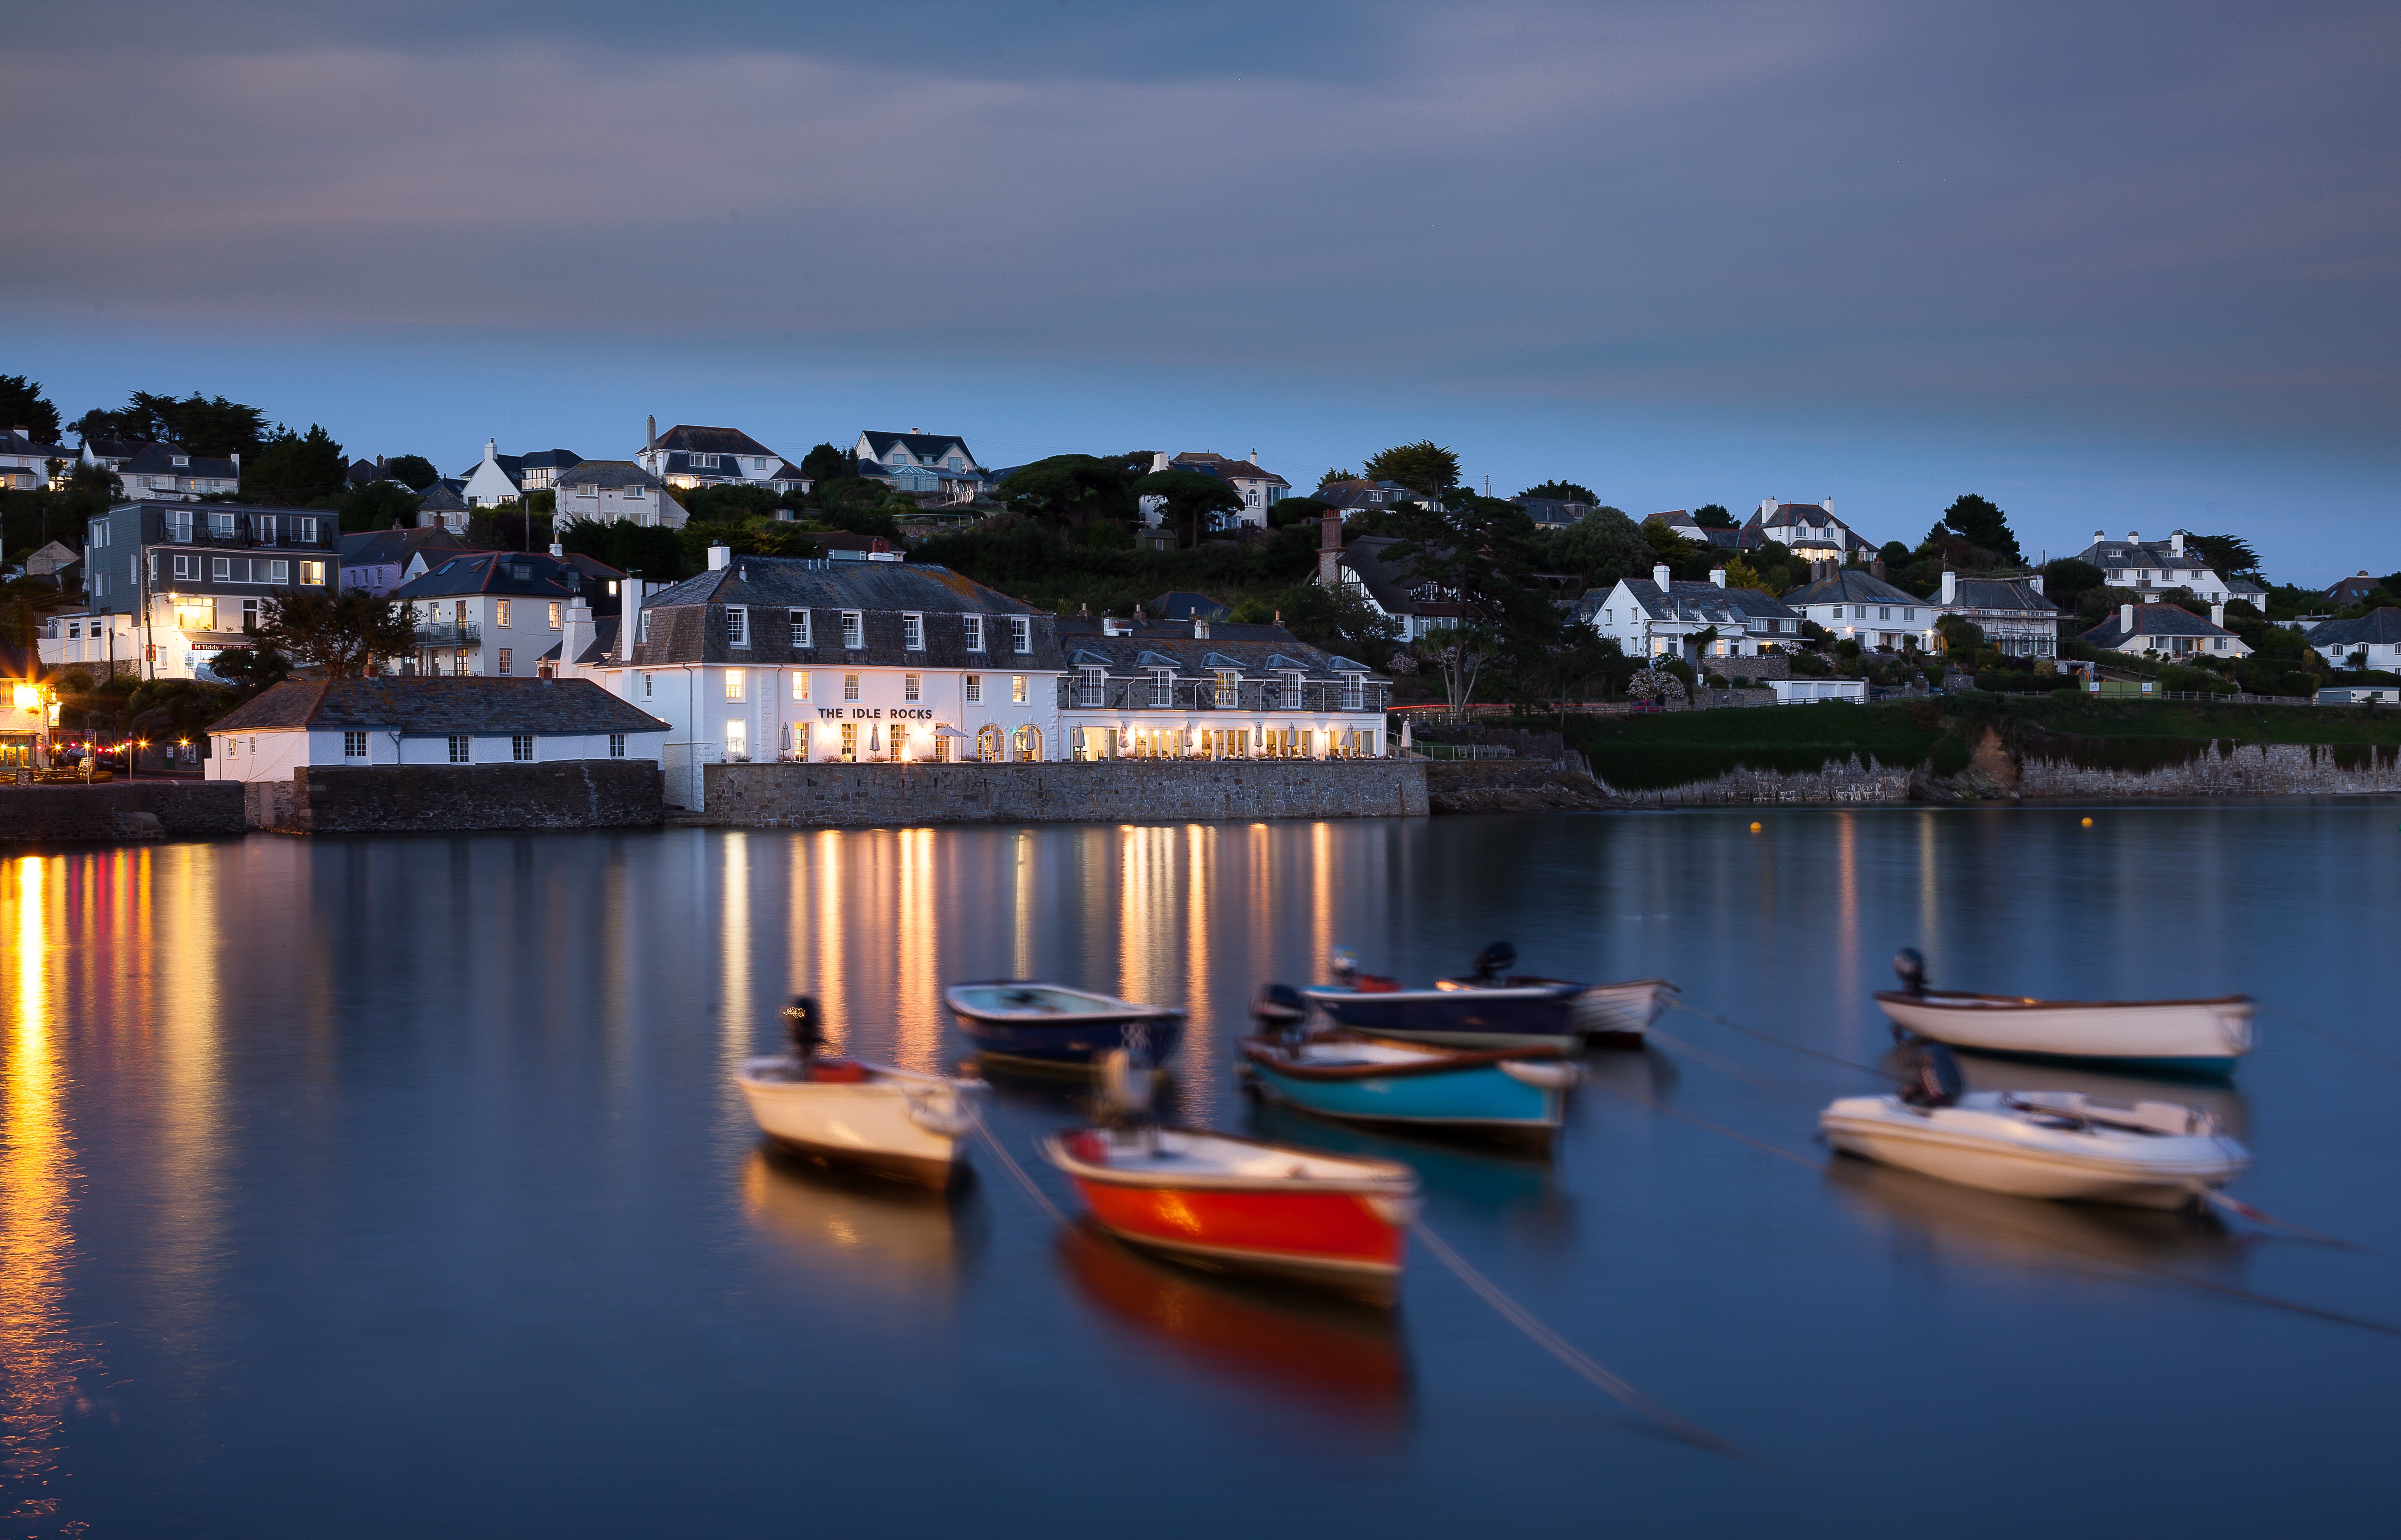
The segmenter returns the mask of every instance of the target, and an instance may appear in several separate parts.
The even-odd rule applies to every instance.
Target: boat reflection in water
[[[1557,1179],[1547,1150],[1382,1129],[1367,1129],[1331,1122],[1262,1099],[1252,1104],[1244,1116],[1244,1132],[1262,1140],[1297,1146],[1346,1157],[1401,1161],[1416,1171],[1423,1194],[1463,1203],[1484,1211],[1539,1217],[1544,1223],[1566,1223],[1571,1203]]]
[[[881,1298],[948,1299],[955,1295],[973,1251],[972,1205],[960,1198],[961,1189],[972,1187],[971,1175],[947,1193],[897,1183],[870,1175],[844,1173],[790,1155],[763,1143],[753,1151],[742,1172],[742,1209],[756,1231],[779,1242],[818,1278]]]
[[[1406,1421],[1412,1384],[1394,1313],[1274,1285],[1205,1274],[1144,1254],[1111,1238],[1087,1220],[1073,1225],[1059,1242],[1063,1261],[1084,1295],[1146,1340],[1234,1383],[1269,1393],[1279,1404],[1302,1403],[1311,1410],[1378,1430],[1398,1430]]]

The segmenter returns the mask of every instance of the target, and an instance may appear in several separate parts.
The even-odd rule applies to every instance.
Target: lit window
[[[861,675],[856,673],[848,673],[844,675],[844,693],[843,697],[845,702],[856,702],[860,699],[859,691]]]
[[[453,735],[448,738],[448,761],[455,764],[466,764],[472,762],[472,739],[465,735]]]
[[[725,611],[728,643],[730,647],[745,648],[748,647],[747,618],[747,608],[740,606],[728,606]]]
[[[966,649],[970,652],[982,652],[984,647],[983,617],[976,614],[964,617]]]
[[[562,605],[557,602],[551,602],[548,606],[548,627],[553,630],[562,630]]]
[[[512,624],[512,615],[511,601],[504,599],[495,601],[495,624],[501,628],[510,628]]]
[[[1173,705],[1173,670],[1165,668],[1154,668],[1151,672],[1151,704],[1156,707],[1164,707]]]
[[[1011,703],[1026,703],[1028,700],[1028,681],[1026,676],[1015,675],[1011,677]]]
[[[791,679],[791,698],[795,701],[806,702],[811,698],[810,675],[806,671],[793,673]]]
[[[627,735],[624,733],[613,733],[609,735],[609,756],[612,758],[623,758],[626,756],[627,747]]]
[[[498,672],[502,675],[512,674],[512,648],[497,648],[498,665]]]
[[[1031,627],[1030,619],[1025,617],[1011,617],[1010,621],[1012,649],[1018,653],[1031,652]]]
[[[343,752],[346,758],[364,759],[368,755],[367,733],[360,730],[346,730],[343,735]]]
[[[904,650],[923,650],[925,647],[923,615],[911,613],[902,616]]]
[[[842,627],[843,646],[846,648],[858,648],[863,647],[863,617],[860,611],[844,611],[842,618]]]
[[[724,749],[726,758],[732,762],[748,762],[747,737],[747,721],[737,718],[724,722]]]
[[[844,760],[856,760],[858,754],[858,726],[856,722],[846,721],[841,724],[841,738],[840,757]]]
[[[311,561],[300,563],[300,579],[303,584],[324,585],[326,566],[322,562]],[[275,566],[280,569],[283,564],[278,562]],[[284,580],[279,577],[276,580]]]
[[[1233,707],[1239,703],[1239,675],[1233,671],[1216,670],[1214,703],[1219,707]]]
[[[790,631],[789,646],[796,648],[812,647],[811,611],[804,608],[789,610],[789,620]]]
[[[964,699],[966,703],[974,704],[981,703],[981,675],[971,674],[964,676]]]
[[[746,674],[744,670],[726,670],[724,675],[724,698],[731,702],[745,700]]]
[[[533,735],[528,734],[512,735],[512,760],[518,762],[531,762],[535,758]]]
[[[903,699],[905,702],[917,703],[921,698],[921,675],[917,674],[905,674],[904,677]]]

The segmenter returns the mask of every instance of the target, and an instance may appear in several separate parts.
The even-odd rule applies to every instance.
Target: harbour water
[[[2401,1041],[2389,934],[2401,903],[2395,803],[2351,801],[2168,807],[1742,811],[1305,824],[231,841],[9,858],[0,879],[0,1507],[8,1535],[893,1534],[1118,1528],[1167,1534],[1297,1533],[2349,1533],[2382,1532],[2401,1487],[2392,1448],[2401,1338],[2292,1306],[2401,1326]],[[1530,970],[1594,979],[1665,974],[1695,1007],[1856,1062],[1890,1047],[1871,1001],[1896,946],[1921,946],[1938,984],[2067,997],[2257,995],[2260,1045],[2231,1083],[2175,1083],[1966,1059],[1970,1085],[2069,1086],[2206,1103],[2256,1154],[2237,1195],[2360,1250],[2193,1219],[2005,1200],[1829,1157],[1813,1139],[1816,1110],[1873,1080],[1677,1011],[1648,1052],[1598,1054],[1551,1162],[1351,1132],[1251,1105],[1229,1075],[1246,1001],[1263,980],[1308,981],[1341,944],[1369,970],[1428,979],[1504,938]],[[775,1007],[795,989],[820,996],[842,1049],[931,1070],[967,1052],[939,1005],[945,980],[1043,975],[1191,1010],[1171,1104],[1183,1119],[1411,1161],[1434,1230],[1564,1338],[1749,1460],[1682,1444],[1568,1372],[1419,1248],[1389,1316],[1228,1285],[1058,1230],[981,1148],[977,1180],[947,1202],[769,1159],[728,1080],[740,1058],[775,1046]],[[1029,1143],[1077,1115],[1074,1086],[995,1077],[986,1116],[1055,1202],[1074,1205]]]

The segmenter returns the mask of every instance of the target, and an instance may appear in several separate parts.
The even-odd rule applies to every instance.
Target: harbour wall
[[[248,827],[310,835],[657,826],[665,821],[664,777],[656,761],[597,759],[517,764],[311,767],[295,770],[288,781],[217,784],[240,793]]]
[[[240,786],[230,783],[138,781],[89,784],[0,785],[0,844],[112,843],[161,838],[197,838],[239,836],[246,832]]]
[[[707,765],[705,770],[703,822],[749,827],[848,827],[981,823],[1175,822],[1240,819],[1313,819],[1424,815],[1428,811],[1428,778],[1424,762],[1388,758],[1348,760],[1106,760],[1095,762],[859,764],[772,763]]]

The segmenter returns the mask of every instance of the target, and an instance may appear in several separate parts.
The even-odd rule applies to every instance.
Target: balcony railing
[[[446,649],[480,645],[480,624],[475,622],[420,625],[416,628],[417,647],[425,649]]]
[[[1237,685],[1232,702],[1220,701],[1214,679],[1181,679],[1174,681],[1165,701],[1159,700],[1156,682],[1149,677],[1110,678],[1094,688],[1083,675],[1063,676],[1059,700],[1063,709],[1088,710],[1240,712],[1381,713],[1385,708],[1386,687],[1371,684],[1351,685],[1341,681],[1304,681],[1296,686],[1289,681],[1245,680]]]

